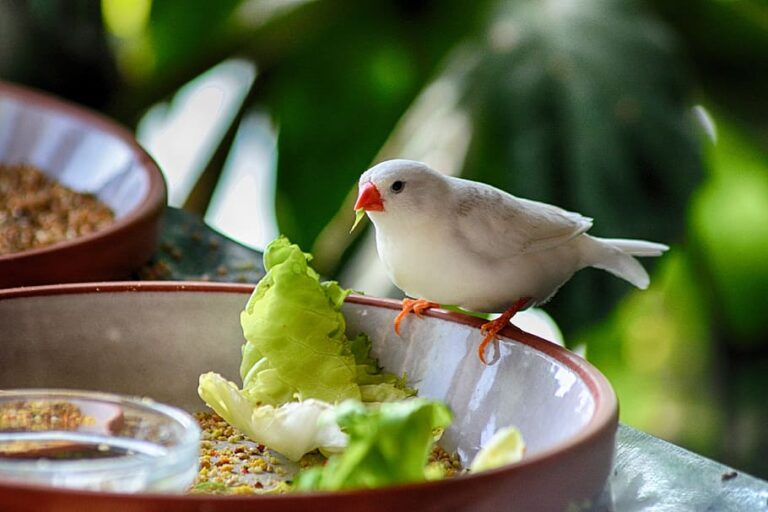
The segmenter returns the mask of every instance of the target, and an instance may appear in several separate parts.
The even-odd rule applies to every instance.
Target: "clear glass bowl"
[[[150,400],[89,391],[34,389],[0,390],[0,480],[10,480],[32,484],[113,492],[182,492],[191,484],[197,474],[200,430],[195,419],[182,410]]]

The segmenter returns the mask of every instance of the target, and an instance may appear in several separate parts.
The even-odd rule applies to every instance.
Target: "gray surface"
[[[656,512],[719,511],[727,512],[768,511],[768,482],[753,477],[622,424],[617,435],[617,449],[614,472],[610,480],[610,495],[605,499],[610,505],[602,505],[601,509],[619,512],[652,511]]]
[[[152,259],[139,270],[134,277],[141,280],[180,280],[249,283],[256,283],[263,277],[262,254],[238,243],[226,237],[204,224],[197,216],[180,209],[168,207],[165,212],[158,247]]]

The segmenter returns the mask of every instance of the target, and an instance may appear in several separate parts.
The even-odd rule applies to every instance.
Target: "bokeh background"
[[[320,273],[368,293],[397,296],[377,265],[370,229],[349,235],[357,176],[371,164],[392,157],[418,158],[447,173],[484,181],[525,197],[550,202],[595,218],[595,235],[640,238],[670,243],[672,251],[651,263],[652,286],[642,293],[600,271],[581,271],[545,308],[559,326],[568,345],[582,352],[609,377],[620,395],[621,421],[763,478],[768,478],[768,153],[768,4],[763,0],[364,0],[0,0],[0,78],[41,89],[93,108],[131,127],[162,167],[169,184],[169,204],[195,212],[229,236],[259,250],[280,231],[314,253]]]

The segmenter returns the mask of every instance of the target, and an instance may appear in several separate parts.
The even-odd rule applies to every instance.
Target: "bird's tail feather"
[[[668,249],[667,245],[638,240],[616,239],[605,239],[590,237],[598,243],[593,246],[591,252],[593,256],[591,266],[605,270],[629,282],[640,289],[646,289],[651,281],[644,267],[632,256],[658,256]]]
[[[602,242],[614,247],[629,255],[643,257],[650,257],[659,256],[669,249],[668,245],[641,240],[621,239],[609,239],[597,238]]]

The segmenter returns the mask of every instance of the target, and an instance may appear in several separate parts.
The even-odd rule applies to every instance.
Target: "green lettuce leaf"
[[[419,398],[396,402],[384,403],[378,408],[367,408],[359,402],[347,401],[337,407],[336,422],[349,437],[348,445],[341,454],[331,456],[325,466],[312,468],[298,473],[293,486],[300,490],[324,490],[328,491],[355,488],[372,488],[401,483],[424,481],[429,477],[426,464],[434,439],[434,432],[445,428],[452,420],[451,412],[444,403]]]
[[[253,401],[265,404],[277,405],[293,398],[300,399],[314,398],[333,403],[347,399],[361,399],[360,389],[356,382],[357,371],[355,360],[345,335],[345,321],[340,309],[349,291],[343,289],[335,282],[320,283],[318,274],[307,265],[310,257],[283,236],[269,243],[264,255],[264,263],[267,274],[258,284],[241,315],[241,323],[246,340],[240,370],[244,388]]]
[[[516,462],[522,459],[524,455],[526,446],[521,434],[518,429],[512,426],[508,426],[497,431],[492,437],[489,442],[485,444],[477,454],[473,460],[470,467],[470,471],[475,472],[485,471]]]
[[[370,356],[372,345],[370,338],[365,334],[361,333],[350,341],[350,348],[356,361],[356,380],[359,385],[363,402],[388,402],[400,400],[416,394],[416,390],[408,387],[406,383],[406,376],[398,377],[391,373],[383,371],[376,359]]]
[[[352,233],[356,227],[365,215],[365,210],[362,208],[360,208],[355,210],[355,219],[353,225],[348,233]]]
[[[239,390],[234,383],[213,372],[200,375],[198,392],[202,399],[226,421],[254,441],[261,443],[293,460],[297,460],[303,455],[315,449],[321,449],[327,452],[339,452],[346,444],[346,436],[329,416],[335,406],[323,401],[310,399],[299,402],[288,402],[277,407],[270,405],[254,406],[245,392]],[[323,419],[324,415],[329,417],[328,421]]]
[[[364,334],[350,341],[345,334],[346,325],[341,309],[349,290],[343,289],[335,282],[320,282],[318,274],[307,265],[311,258],[283,236],[268,244],[264,254],[264,265],[267,273],[256,287],[241,314],[241,324],[246,341],[242,348],[240,371],[243,384],[242,389],[218,375],[209,373],[201,376],[198,392],[202,399],[223,418],[253,440],[265,444],[294,460],[317,447],[329,452],[338,447],[328,439],[327,425],[318,424],[319,409],[330,410],[337,403],[347,400],[378,402],[399,400],[416,393],[405,385],[405,379],[385,372],[370,355],[371,342]],[[298,406],[311,400],[318,402],[310,407]]]

